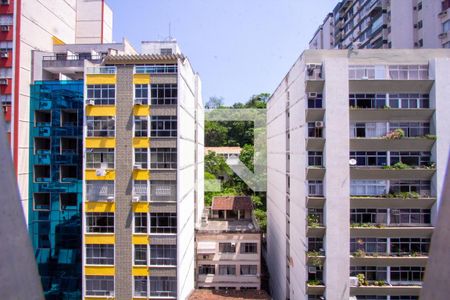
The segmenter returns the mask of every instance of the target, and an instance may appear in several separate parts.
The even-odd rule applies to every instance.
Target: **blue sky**
[[[223,97],[226,104],[246,101],[254,94],[265,92],[272,93],[302,51],[307,48],[308,42],[329,11],[331,11],[338,0],[126,0],[107,0],[114,13],[114,40],[119,41],[126,36],[140,52],[140,40],[163,40],[169,36],[169,24],[171,24],[172,36],[177,39],[184,54],[188,56],[195,70],[200,74],[203,85],[203,101],[205,102],[212,96]]]

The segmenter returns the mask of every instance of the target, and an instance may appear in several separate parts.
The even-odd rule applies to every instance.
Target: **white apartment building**
[[[32,50],[53,52],[53,45],[81,43],[103,43],[112,41],[112,12],[104,0],[68,0],[64,1],[46,0],[16,0],[0,2],[0,25],[2,29],[0,36],[0,50],[7,54],[1,58],[0,70],[2,82],[0,90],[0,97],[2,106],[10,123],[10,135],[14,164],[17,172],[19,189],[23,203],[24,213],[28,218],[28,205],[29,150],[29,123],[30,83],[32,83]]]
[[[298,59],[273,94],[268,103],[267,135],[268,155],[268,204],[267,256],[271,280],[271,291],[274,299],[316,299],[339,300],[343,299],[416,300],[419,295],[438,206],[442,198],[441,193],[450,147],[449,122],[450,104],[447,100],[450,95],[450,51],[442,49],[429,50],[307,50]]]
[[[143,47],[144,53],[137,55],[108,55],[101,64],[92,64],[85,69],[85,98],[83,194],[83,281],[84,299],[185,299],[193,291],[195,283],[195,225],[200,222],[203,209],[203,108],[200,78],[193,70],[188,59],[182,53],[170,52],[165,49],[177,47],[175,42],[167,43],[154,42],[149,48]]]
[[[310,42],[310,49],[331,49],[362,48],[366,49],[383,48],[411,49],[416,48],[436,48],[449,47],[447,35],[445,33],[449,31],[450,25],[445,23],[448,19],[447,15],[448,1],[437,0],[344,0],[339,2],[317,30]]]

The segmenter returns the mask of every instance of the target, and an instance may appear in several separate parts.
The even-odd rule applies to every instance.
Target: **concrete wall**
[[[110,8],[106,4],[104,0],[76,0],[76,8],[77,12],[76,23],[76,43],[112,43],[112,36],[113,14]]]
[[[415,4],[415,0],[407,0],[397,1],[393,0],[395,1],[390,1],[391,11],[391,28],[390,39],[392,44],[392,48],[414,48],[414,20],[413,16],[414,12],[413,8]]]

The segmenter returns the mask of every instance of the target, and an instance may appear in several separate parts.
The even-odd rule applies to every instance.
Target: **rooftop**
[[[201,290],[195,290],[188,300],[250,300],[267,299],[271,299],[269,295],[263,290],[231,291],[223,291]]]
[[[259,232],[259,227],[255,226],[256,222],[252,219],[246,220],[210,220],[203,222],[201,226],[198,230],[201,232],[243,232],[254,233]]]
[[[233,153],[240,154],[241,150],[241,148],[239,147],[205,147],[206,152],[215,152],[220,154],[223,153]]]
[[[250,196],[215,196],[212,201],[212,205],[211,209],[214,210],[252,210],[253,208],[252,202]]]

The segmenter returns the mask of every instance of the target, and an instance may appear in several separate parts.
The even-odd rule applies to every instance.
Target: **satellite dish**
[[[349,162],[350,166],[355,166],[357,163],[358,162],[354,159],[350,159]]]

